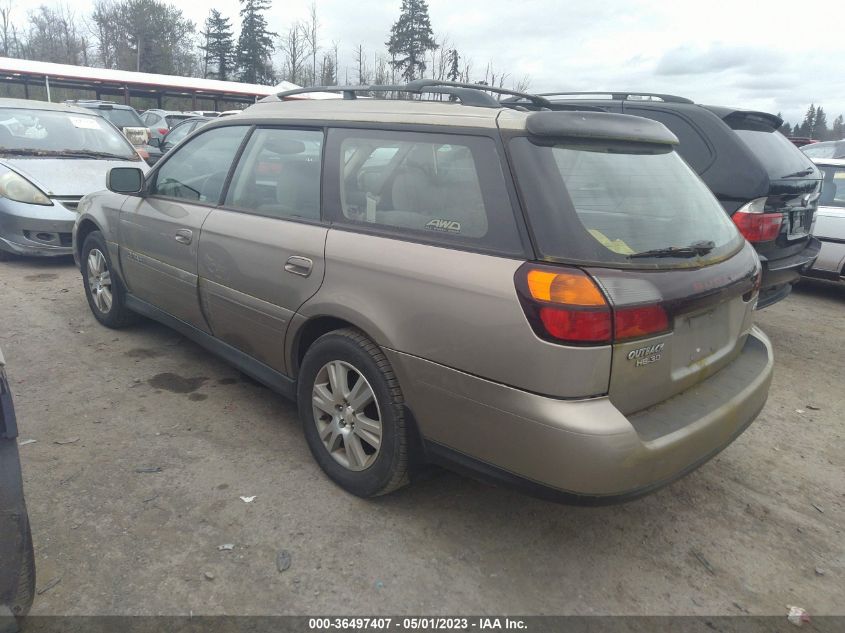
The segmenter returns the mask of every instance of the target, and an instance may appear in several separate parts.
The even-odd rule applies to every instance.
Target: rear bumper
[[[791,292],[791,285],[798,281],[801,274],[812,266],[819,254],[822,246],[820,241],[814,237],[810,237],[804,249],[797,253],[777,259],[773,259],[769,256],[760,256],[763,270],[760,294],[757,305],[757,309],[765,308],[785,298]]]
[[[626,418],[607,397],[576,401],[558,400],[514,389],[397,352],[388,352],[423,438],[436,461],[447,461],[491,479],[503,480],[535,494],[577,503],[604,504],[632,499],[652,491],[692,471],[732,442],[755,418],[766,402],[773,369],[772,347],[765,335],[754,327],[737,359],[712,377],[658,405]]]
[[[827,240],[820,237],[821,245],[821,250],[817,259],[811,268],[803,273],[807,276],[835,280],[841,280],[845,271],[845,240]]]

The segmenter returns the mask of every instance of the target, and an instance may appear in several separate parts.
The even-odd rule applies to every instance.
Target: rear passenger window
[[[272,217],[287,218],[297,217],[316,220],[320,219],[320,187],[323,135],[322,131],[281,129],[257,129],[252,135],[240,160],[226,197],[225,206]]]
[[[217,204],[221,195],[223,186],[234,158],[248,129],[248,126],[228,126],[209,130],[181,145],[172,152],[156,173],[154,182],[151,188],[151,195],[183,199],[208,204]]]
[[[662,123],[678,137],[679,141],[676,152],[699,174],[705,172],[713,163],[714,155],[701,133],[689,122],[683,117],[669,112],[648,108],[640,108],[625,106],[624,113],[651,119]]]
[[[522,250],[498,154],[492,138],[379,131],[331,130],[332,150],[326,160],[334,162],[339,183],[339,212],[334,220],[349,225],[365,227],[427,241],[443,241],[516,254]]]

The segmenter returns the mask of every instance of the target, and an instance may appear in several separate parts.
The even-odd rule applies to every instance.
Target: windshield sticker
[[[84,129],[92,129],[97,130],[101,128],[98,121],[92,117],[69,117],[74,127]]]
[[[434,219],[425,224],[426,229],[444,232],[460,233],[462,229],[460,222],[454,220],[444,219]]]
[[[612,240],[601,232],[595,229],[589,229],[588,232],[599,242],[608,249],[616,253],[624,255],[629,255],[634,253],[634,250],[629,247],[622,239]]]

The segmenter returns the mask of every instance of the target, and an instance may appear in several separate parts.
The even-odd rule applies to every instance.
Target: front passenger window
[[[150,193],[155,196],[175,198],[211,204],[218,204],[225,180],[233,160],[248,130],[248,126],[228,126],[210,130],[195,137],[175,150],[157,172]]]

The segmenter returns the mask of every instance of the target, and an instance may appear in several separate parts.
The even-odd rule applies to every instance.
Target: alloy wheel
[[[339,464],[352,471],[362,471],[371,466],[379,454],[383,429],[379,407],[372,387],[362,373],[349,363],[336,360],[325,364],[316,375],[312,392],[313,415],[320,439],[329,453]]]
[[[103,313],[107,314],[111,309],[113,301],[111,277],[104,254],[97,247],[90,250],[87,261],[88,279],[89,291],[96,307]]]

